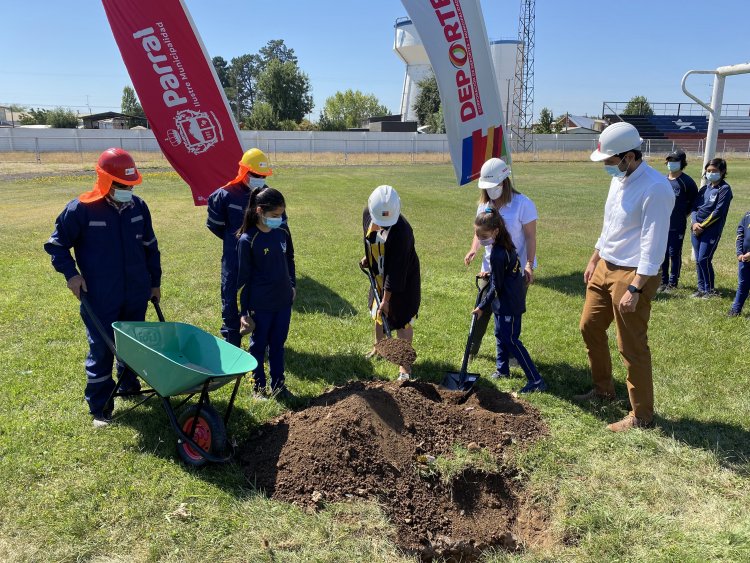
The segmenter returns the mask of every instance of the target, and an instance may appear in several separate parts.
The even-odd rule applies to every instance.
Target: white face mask
[[[479,239],[480,244],[484,247],[490,246],[494,244],[495,240],[494,238],[488,238],[484,239]]]
[[[705,176],[707,181],[711,183],[714,183],[718,182],[721,178],[721,173],[719,172],[706,172]]]
[[[249,183],[249,187],[252,188],[261,188],[265,186],[265,178],[258,178],[250,176],[248,176]]]
[[[127,203],[132,200],[133,194],[131,190],[112,188],[112,199],[117,202],[122,203]]]
[[[501,197],[502,193],[502,185],[492,188],[488,188],[485,190],[488,196],[491,200],[495,200]]]
[[[667,161],[666,165],[669,171],[671,172],[675,172],[680,170],[681,168],[681,163],[678,161]]]

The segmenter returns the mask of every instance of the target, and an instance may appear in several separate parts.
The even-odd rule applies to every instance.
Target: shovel
[[[405,340],[396,338],[392,338],[392,333],[386,315],[381,315],[383,330],[386,337],[375,344],[375,351],[388,361],[398,365],[402,365],[410,371],[412,365],[416,359],[416,352],[410,343]],[[368,277],[377,307],[380,308],[381,302],[375,279],[370,269],[360,264],[360,268]]]
[[[477,373],[467,373],[468,361],[475,328],[476,316],[473,312],[472,315],[467,342],[464,353],[461,367],[459,372],[447,372],[443,380],[441,386],[449,390],[458,390],[467,392],[462,401],[463,403],[473,391],[474,386],[480,375]],[[476,309],[480,304],[483,290],[479,288],[479,282],[480,276],[476,276],[475,281],[478,290],[474,308]]]

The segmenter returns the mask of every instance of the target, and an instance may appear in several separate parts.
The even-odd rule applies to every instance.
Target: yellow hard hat
[[[264,152],[257,148],[252,148],[244,153],[239,163],[240,166],[245,168],[253,173],[264,177],[272,175],[272,170]]]

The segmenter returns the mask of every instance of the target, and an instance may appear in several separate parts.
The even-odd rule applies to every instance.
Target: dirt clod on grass
[[[411,343],[403,339],[395,338],[384,338],[375,343],[375,351],[386,360],[397,365],[404,366],[411,373],[411,368],[416,359],[417,355]]]
[[[323,394],[302,411],[290,412],[260,427],[241,448],[239,458],[249,482],[273,498],[315,510],[328,503],[365,498],[379,503],[396,528],[395,543],[407,552],[418,554],[425,562],[441,556],[452,562],[476,560],[483,550],[493,547],[513,551],[520,548],[526,535],[522,522],[539,522],[539,518],[520,517],[523,487],[516,472],[504,462],[510,446],[522,447],[547,432],[537,410],[493,388],[480,388],[463,404],[458,403],[464,396],[463,392],[447,391],[429,383],[410,381],[401,383],[381,382],[355,382]]]

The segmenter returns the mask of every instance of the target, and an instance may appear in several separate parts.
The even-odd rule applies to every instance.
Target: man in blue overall
[[[69,202],[56,221],[55,229],[43,248],[50,254],[53,267],[65,276],[68,288],[80,300],[83,290],[94,312],[111,340],[113,336],[112,323],[116,321],[143,321],[150,298],[159,299],[161,278],[160,254],[148,207],[142,199],[133,195],[132,188],[143,180],[130,154],[120,148],[110,148],[102,153],[96,166],[97,180],[94,189]],[[81,314],[87,332],[89,351],[85,363],[87,378],[85,397],[96,428],[109,425],[114,407],[111,395],[115,387],[112,372],[114,356],[82,305]],[[120,390],[132,393],[140,392],[140,383],[133,372],[118,363],[118,377],[121,381]],[[75,259],[70,255],[73,248]]]
[[[252,148],[245,152],[240,161],[237,176],[231,181],[211,194],[208,201],[207,228],[223,241],[221,265],[221,285],[222,317],[223,323],[220,332],[226,341],[236,346],[241,347],[240,318],[237,303],[237,279],[238,275],[237,232],[241,226],[252,189],[264,187],[266,178],[272,174],[272,170],[264,153],[259,148]]]

